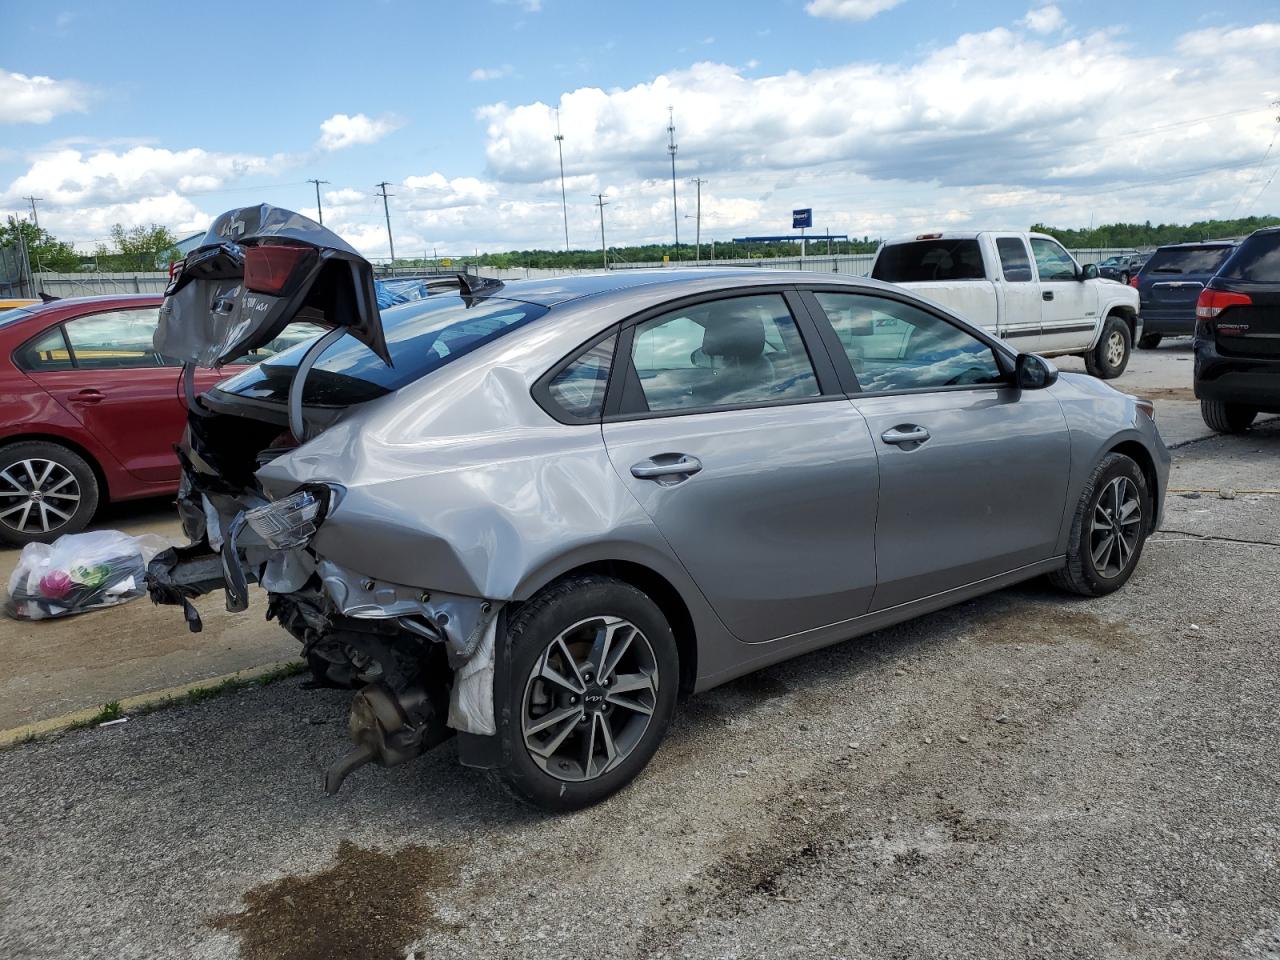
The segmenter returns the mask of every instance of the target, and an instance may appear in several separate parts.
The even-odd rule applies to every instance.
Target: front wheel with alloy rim
[[[674,636],[660,609],[647,595],[626,583],[606,577],[592,576],[571,578],[552,585],[516,611],[507,624],[495,697],[503,760],[497,772],[514,792],[547,810],[568,811],[592,805],[627,785],[647,763],[665,734],[674,710],[679,680],[679,659]]]
[[[43,441],[26,441],[12,444],[0,449],[0,540],[16,546],[34,542],[49,543],[61,535],[79,532],[87,526],[97,507],[99,492],[97,479],[92,469],[80,455],[59,444]]]
[[[1112,453],[1103,458],[1085,486],[1072,519],[1065,567],[1049,576],[1055,585],[1067,591],[1087,596],[1101,596],[1119,589],[1131,576],[1139,560],[1153,521],[1152,496],[1143,472],[1134,460],[1122,454]]]
[[[1086,369],[1088,373],[1100,379],[1111,379],[1119,376],[1125,369],[1129,360],[1131,348],[1131,336],[1128,325],[1123,319],[1113,314],[1107,317],[1097,345],[1084,356]]]

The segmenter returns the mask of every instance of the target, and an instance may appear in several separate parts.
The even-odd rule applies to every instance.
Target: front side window
[[[611,336],[585,351],[551,379],[547,386],[547,396],[563,415],[575,420],[597,420],[603,411],[606,389],[617,336]]]
[[[799,332],[783,297],[777,293],[702,303],[644,321],[635,328],[631,354],[632,365],[639,382],[639,397],[630,412],[651,412],[720,407],[794,400],[819,396],[818,382]]]
[[[1041,281],[1076,280],[1076,266],[1074,261],[1061,245],[1050,239],[1032,237],[1030,241]]]
[[[1005,281],[1010,282],[1028,282],[1032,280],[1032,274],[1030,262],[1024,241],[1020,238],[1012,237],[1001,237],[996,241]]]
[[[930,313],[898,301],[861,294],[819,292],[814,295],[831,322],[858,379],[862,394],[995,383],[1003,381],[992,348],[963,330]]]
[[[158,307],[114,311],[87,316],[69,321],[64,325],[76,367],[82,369],[144,368],[162,366],[162,360],[153,347],[152,342],[158,323]]]

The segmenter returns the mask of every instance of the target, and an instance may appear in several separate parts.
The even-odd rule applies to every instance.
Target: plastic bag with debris
[[[378,307],[381,309],[426,298],[431,292],[426,281],[418,278],[405,278],[393,280],[375,280],[375,288]]]
[[[35,620],[68,616],[125,602],[146,593],[144,577],[146,566],[157,553],[172,546],[165,538],[151,534],[133,537],[117,531],[99,531],[61,536],[52,544],[30,543],[22,549],[17,566],[9,580],[5,612],[14,619]]]

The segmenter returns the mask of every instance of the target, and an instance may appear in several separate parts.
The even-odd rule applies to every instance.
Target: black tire
[[[1145,476],[1135,461],[1125,455],[1113,453],[1103,458],[1093,472],[1083,490],[1072,519],[1067,552],[1067,563],[1064,568],[1051,574],[1049,578],[1054,585],[1066,591],[1085,596],[1101,596],[1117,590],[1127,582],[1140,559],[1145,541],[1151,530],[1153,513],[1152,500]],[[1093,520],[1100,508],[1105,512],[1108,505],[1099,503],[1109,495],[1117,481],[1131,484],[1141,511],[1135,528],[1136,540],[1121,563],[1117,562],[1112,572],[1106,562],[1112,555],[1104,554],[1102,564],[1095,558],[1095,551],[1102,544],[1094,542]]]
[[[1243,405],[1211,400],[1200,400],[1202,417],[1207,426],[1219,433],[1230,434],[1242,433],[1252,424],[1257,415],[1258,410]]]
[[[556,583],[521,606],[508,621],[498,655],[500,660],[495,680],[494,703],[502,758],[495,774],[517,795],[548,811],[570,811],[594,805],[630,783],[648,762],[666,733],[675,707],[679,682],[679,656],[673,633],[659,608],[646,594],[628,584],[603,576],[582,576]],[[525,739],[525,718],[535,693],[562,692],[559,687],[534,679],[533,674],[544,654],[567,629],[601,617],[620,617],[639,631],[627,646],[628,653],[638,641],[647,641],[643,650],[651,652],[654,677],[651,714],[627,753],[621,754],[615,765],[592,777],[588,763],[585,779],[563,780],[539,765]],[[569,724],[569,746],[596,732],[594,726],[587,732],[580,720]],[[615,716],[624,723],[636,723],[631,714],[618,711]],[[584,744],[580,755],[586,756],[595,740]],[[550,767],[555,765],[554,754],[543,761]],[[547,706],[545,717],[561,707]],[[551,727],[546,733],[563,731],[565,727]],[[568,760],[559,760],[559,766],[569,768]],[[599,712],[616,709],[602,704]],[[611,714],[600,721],[609,724]],[[588,697],[583,696],[583,713]],[[612,734],[608,744],[616,745]]]
[[[43,441],[23,441],[0,448],[0,541],[17,546],[34,542],[49,543],[61,536],[82,531],[94,517],[99,501],[99,484],[93,469],[79,454],[58,443]],[[12,512],[19,505],[30,509]]]
[[[1104,323],[1102,333],[1096,346],[1084,356],[1086,369],[1088,373],[1100,379],[1112,379],[1121,375],[1129,362],[1132,344],[1129,328],[1123,319],[1113,314],[1108,316]]]
[[[1159,346],[1163,339],[1163,335],[1159,334],[1146,334],[1138,339],[1138,348],[1146,350],[1154,350]]]

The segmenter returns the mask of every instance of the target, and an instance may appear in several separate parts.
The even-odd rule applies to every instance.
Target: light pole
[[[697,193],[695,222],[696,226],[696,261],[700,263],[700,199],[701,187],[706,181],[701,178],[694,178],[689,181],[695,184]]]
[[[669,107],[669,123],[668,127],[669,139],[668,150],[671,159],[674,233],[675,245],[675,259],[679,261],[680,255],[678,228],[678,219],[676,176],[676,155],[678,147],[675,141],[675,133],[673,107]]]
[[[560,129],[560,115],[559,108],[556,109],[557,131],[555,135],[559,156],[560,178],[562,193],[562,207],[564,222],[565,250],[569,252],[569,241],[567,215],[567,201],[565,189],[565,180],[563,158],[563,136]]]
[[[597,205],[599,209],[601,239],[602,259],[605,269],[608,269],[607,248],[605,242],[605,233],[603,209],[606,204],[606,195],[600,194],[596,194]]]
[[[386,223],[391,260],[391,270],[394,271],[395,254],[389,215],[389,209],[387,201],[389,196],[386,192],[386,188],[390,182],[383,181],[376,185],[380,188],[382,198],[384,202],[384,214]]]

